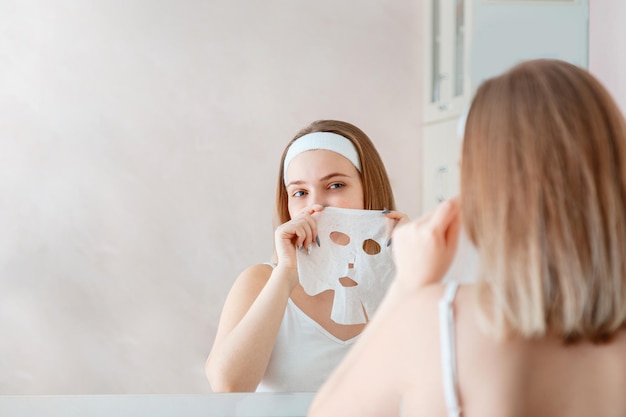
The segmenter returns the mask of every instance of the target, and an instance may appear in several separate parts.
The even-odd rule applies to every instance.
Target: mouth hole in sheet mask
[[[343,277],[339,278],[339,280],[340,284],[344,287],[353,287],[358,285],[358,283],[350,278],[348,277]]]
[[[332,231],[329,236],[331,241],[336,244],[342,246],[347,246],[350,242],[350,238],[347,234],[337,231]]]

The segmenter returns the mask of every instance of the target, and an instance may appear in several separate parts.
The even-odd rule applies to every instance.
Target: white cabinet
[[[423,169],[422,198],[422,212],[430,211],[442,200],[459,194],[459,164],[461,148],[461,139],[457,134],[458,120],[467,110],[476,87],[485,79],[501,73],[520,61],[535,58],[552,58],[566,60],[582,67],[587,67],[589,28],[588,30],[589,0],[566,0],[556,1],[518,0],[514,1],[494,0],[424,0],[423,26],[424,34],[424,94],[422,136],[422,165]]]
[[[424,109],[422,131],[423,144],[422,151],[423,158],[422,211],[427,213],[439,202],[459,193],[459,163],[461,144],[461,139],[457,133],[458,120],[466,110],[470,101],[471,91],[469,71],[469,55],[471,16],[471,0],[425,0],[424,5],[424,93]]]

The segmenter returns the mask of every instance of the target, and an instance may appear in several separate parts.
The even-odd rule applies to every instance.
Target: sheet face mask
[[[384,216],[381,211],[346,209],[328,207],[315,215],[320,246],[313,242],[309,251],[303,248],[297,251],[297,262],[300,282],[307,294],[314,295],[329,289],[335,290],[331,319],[340,324],[363,324],[371,317],[382,300],[393,277],[395,270],[388,243],[392,222]]]

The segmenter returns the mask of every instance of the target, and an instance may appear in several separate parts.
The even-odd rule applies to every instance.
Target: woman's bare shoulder
[[[438,322],[437,318],[437,314],[433,315],[433,309],[437,310],[440,302],[444,299],[444,295],[446,288],[445,284],[438,283],[425,286],[413,294],[404,301],[404,308],[411,309],[416,313],[427,313],[428,322]],[[471,297],[473,285],[469,284],[463,284],[458,287],[455,297],[452,301],[452,305],[455,311],[474,308]],[[423,317],[423,314],[417,314],[418,317]]]
[[[222,327],[230,328],[239,321],[248,310],[261,292],[268,281],[272,271],[272,266],[264,264],[256,264],[248,267],[241,272],[233,284],[226,298],[223,308],[218,331],[218,337]],[[224,327],[223,323],[231,323]]]
[[[236,279],[232,290],[242,290],[247,289],[258,293],[266,284],[273,270],[272,265],[263,263],[264,264],[256,264],[249,266],[242,271]]]
[[[260,264],[256,264],[249,266],[243,270],[240,274],[238,278],[249,279],[263,279],[267,280],[271,274],[273,270],[273,266],[268,263],[262,263]]]
[[[389,312],[388,316],[384,318],[385,324],[381,328],[381,334],[395,341],[393,343],[406,348],[405,355],[413,356],[418,355],[423,357],[425,362],[432,361],[432,354],[439,352],[439,303],[443,298],[445,290],[445,285],[439,284],[431,284],[420,289],[405,297],[393,308]]]
[[[388,324],[395,329],[391,336],[397,346],[396,356],[390,360],[398,363],[404,385],[401,389],[405,398],[411,398],[405,406],[412,410],[419,410],[424,415],[434,415],[445,413],[444,405],[441,354],[442,349],[439,310],[440,301],[444,298],[445,285],[439,284],[432,284],[423,288],[406,298],[393,312],[393,316],[389,318]],[[465,296],[467,289],[462,287],[458,289],[457,297]],[[455,298],[454,309],[456,315],[458,311]]]
[[[389,323],[396,323],[397,338],[402,338],[408,349],[407,354],[415,356],[415,360],[420,363],[420,367],[427,368],[439,375],[439,361],[433,361],[432,358],[438,358],[442,349],[440,336],[441,332],[440,304],[444,298],[446,286],[441,284],[433,284],[423,288],[405,299],[393,313],[394,317],[390,318]],[[451,304],[453,315],[455,332],[459,332],[459,325],[472,327],[472,331],[478,330],[474,323],[476,316],[475,312],[476,306],[474,301],[472,285],[460,285],[455,297]]]

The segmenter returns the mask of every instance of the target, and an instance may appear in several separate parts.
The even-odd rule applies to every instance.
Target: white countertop
[[[231,394],[170,395],[93,395],[19,396],[0,396],[0,416],[5,417],[137,417],[260,417],[304,417],[315,393],[233,393]]]

